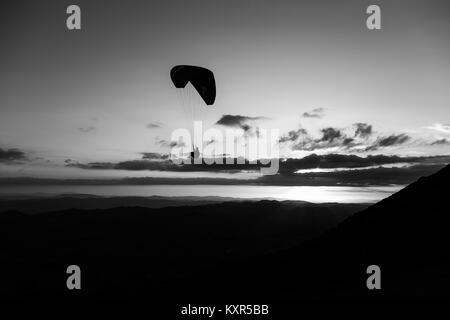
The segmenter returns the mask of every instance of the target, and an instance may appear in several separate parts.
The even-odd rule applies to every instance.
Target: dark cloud
[[[323,155],[313,154],[300,159],[281,159],[279,175],[265,176],[255,180],[235,179],[201,178],[128,178],[120,180],[102,181],[87,181],[93,184],[121,184],[125,183],[142,184],[230,184],[281,185],[355,185],[359,186],[372,185],[407,184],[422,176],[427,175],[438,170],[450,162],[450,156],[418,157],[406,157],[378,155],[363,157],[352,155],[333,154]],[[236,164],[235,158],[232,165],[219,164],[209,165],[176,165],[167,160],[161,161],[135,160],[116,163],[106,162],[97,162],[85,164],[81,164],[69,159],[69,166],[88,169],[143,170],[151,170],[185,172],[203,171],[214,172],[237,172],[243,170],[259,170],[260,166],[251,164],[247,161],[243,164]],[[296,173],[299,169],[315,169],[318,168],[328,169],[341,168],[349,169],[329,172],[312,172]],[[6,184],[23,183],[30,184],[29,179],[25,182],[20,179],[0,179],[0,184]],[[38,180],[36,184],[42,184],[46,181]],[[389,164],[394,164],[390,168]]]
[[[380,138],[378,141],[378,144],[383,147],[395,145],[402,144],[409,140],[410,138],[408,135],[404,134],[400,134],[398,135],[392,135],[384,138]]]
[[[401,134],[395,135],[391,135],[387,137],[380,137],[370,146],[366,148],[366,151],[371,151],[379,149],[381,147],[387,147],[404,144],[406,142],[411,139],[410,138],[407,134]]]
[[[115,169],[115,163],[109,162],[101,162],[81,163],[80,162],[70,159],[65,159],[66,167],[73,167],[83,169],[95,169],[99,170],[110,169]]]
[[[239,115],[223,115],[215,124],[230,127],[240,128],[246,132],[247,132],[253,127],[248,123],[254,121],[268,119],[264,117],[251,117]]]
[[[327,127],[320,130],[322,136],[318,138],[314,138],[307,133],[305,129],[291,130],[279,139],[280,143],[292,142],[290,146],[292,150],[301,151],[310,151],[321,150],[330,148],[334,148],[342,152],[347,152],[352,149],[356,152],[371,151],[377,150],[380,148],[403,144],[411,138],[406,134],[401,134],[379,137],[375,139],[368,139],[373,136],[373,130],[372,125],[365,123],[356,123],[352,126],[356,129],[350,137],[340,129],[332,127]],[[434,142],[434,144],[445,144],[445,139]]]
[[[0,148],[0,163],[12,163],[27,160],[27,156],[26,156],[25,152],[15,148],[8,149],[4,149]]]
[[[69,159],[67,159],[66,162],[66,167],[71,167],[83,169],[96,169],[100,170],[109,169],[114,169],[115,165],[114,163],[108,162],[99,162],[85,163],[81,163],[77,161]]]
[[[302,128],[301,128],[297,130],[292,130],[290,131],[286,134],[280,137],[279,141],[280,143],[291,142],[297,141],[300,137],[305,136],[308,134],[306,130]]]
[[[142,153],[142,159],[147,160],[166,160],[170,157],[169,156],[168,154],[163,154],[152,152],[148,152],[146,153]]]
[[[331,142],[342,137],[342,134],[340,130],[330,127],[329,127],[321,130],[322,134],[322,139],[321,137],[320,141]]]
[[[155,143],[160,146],[169,148],[180,147],[184,147],[187,145],[182,141],[168,141],[164,139],[161,139],[158,137],[155,138]]]
[[[182,141],[171,141],[168,146],[171,148],[178,147],[186,147],[186,144]]]
[[[369,137],[372,133],[372,126],[366,123],[355,123],[354,126],[356,127],[355,134],[354,136],[357,137],[365,138]]]
[[[273,176],[266,176],[259,179],[260,184],[277,185],[307,185],[334,186],[332,185],[341,186],[345,185],[358,186],[383,185],[406,185],[415,181],[421,177],[429,175],[443,168],[446,163],[422,164],[418,163],[410,166],[396,167],[372,167],[362,170],[352,170],[328,172],[313,172],[298,174],[281,174]]]
[[[153,158],[152,160],[148,160],[145,157],[151,156],[146,152],[143,156],[143,159],[118,162],[99,162],[81,163],[77,161],[68,158],[65,162],[67,167],[73,167],[82,169],[93,170],[127,170],[131,171],[146,170],[175,171],[177,171],[175,165],[169,161],[163,160],[157,160]],[[164,157],[163,154],[159,156]]]
[[[443,145],[450,144],[450,140],[446,139],[441,139],[437,140],[431,143],[431,145]]]
[[[343,141],[343,145],[348,146],[353,146],[354,144],[354,139],[352,138],[345,138]]]
[[[329,172],[314,172],[298,174],[290,171],[276,175],[266,176],[254,180],[244,179],[210,178],[163,178],[153,177],[113,179],[84,180],[71,179],[67,180],[47,179],[25,178],[0,178],[0,185],[41,185],[149,185],[244,185],[295,186],[339,186],[348,185],[357,186],[380,185],[405,185],[417,180],[418,178],[432,174],[445,166],[449,159],[443,159],[423,158],[423,164],[419,162],[418,164],[399,168],[371,168],[355,171],[356,170]],[[429,161],[431,164],[424,164]]]
[[[87,127],[81,127],[77,129],[77,130],[81,132],[86,133],[96,130],[97,129],[93,126],[89,126]]]
[[[166,161],[159,161],[137,160],[133,160],[131,161],[126,161],[117,163],[114,167],[114,169],[123,170],[137,171],[144,170],[171,171],[176,171],[176,166],[170,162]]]
[[[321,168],[325,169],[344,168],[358,168],[373,167],[390,164],[406,163],[410,164],[433,165],[437,163],[449,163],[450,157],[406,157],[377,155],[362,157],[355,155],[332,154],[324,155],[312,154],[300,159],[289,158],[280,160],[279,165],[279,174],[294,174],[297,170],[304,169],[312,169]],[[221,162],[210,165],[205,163],[196,165],[188,164],[176,164],[169,160],[149,160],[143,159],[118,162],[103,162],[81,163],[68,159],[66,166],[84,169],[101,170],[107,169],[137,171],[138,170],[151,170],[181,172],[238,172],[244,170],[249,171],[261,169],[261,164],[254,164],[245,159],[239,164],[235,158],[231,159],[232,164],[227,164],[227,158],[220,158]]]
[[[244,179],[212,178],[163,178],[153,177],[113,179],[101,179],[93,180],[85,179],[81,180],[75,179],[64,180],[52,179],[20,178],[0,178],[0,184],[5,186],[12,185],[97,185],[204,185],[244,185],[295,186],[339,186],[348,185],[357,186],[380,185],[405,185],[417,180],[418,178],[432,174],[445,166],[449,159],[442,159],[424,158],[423,163],[430,161],[430,164],[419,164],[397,168],[371,168],[355,171],[356,170],[329,172],[313,172],[300,174],[289,172],[276,175],[266,176],[254,180]]]
[[[82,169],[93,170],[105,170],[109,169],[120,170],[131,170],[129,171],[138,170],[153,170],[153,168],[158,167],[159,162],[156,162],[144,160],[136,160],[120,162],[116,163],[110,162],[101,162],[81,163],[73,160],[66,164],[67,167],[74,167]]]
[[[295,143],[291,145],[292,150],[307,151],[311,151],[330,148],[335,147],[341,147],[345,149],[358,145],[353,138],[349,138],[338,129],[330,127],[321,129],[322,137],[315,139],[308,135],[306,131],[293,131],[282,137],[280,142],[291,141],[295,141]],[[297,136],[302,138],[295,140],[289,140],[289,138],[297,138]]]
[[[148,124],[147,123],[146,128],[151,129],[161,128],[162,127],[162,123],[158,122],[152,122]]]
[[[161,137],[157,137],[153,138],[155,139],[155,144],[162,146],[164,146],[168,145],[167,141],[164,139],[159,138]]]
[[[357,155],[333,154],[320,155],[312,154],[300,159],[289,158],[280,163],[280,167],[286,172],[293,172],[300,169],[327,168],[325,169],[340,168],[358,168],[388,164],[403,163],[412,163],[421,162],[429,158],[413,157],[404,157],[380,155],[370,155],[366,157],[362,157]],[[445,158],[450,160],[450,157]]]
[[[154,160],[133,160],[114,163],[110,162],[103,162],[81,163],[73,161],[67,164],[68,167],[74,167],[82,169],[102,170],[107,169],[122,170],[137,171],[148,170],[182,172],[195,172],[204,171],[215,172],[219,171],[226,172],[235,172],[243,170],[259,170],[260,166],[252,164],[247,160],[244,159],[241,164],[238,164],[237,159],[233,159],[234,164],[228,165],[225,164],[227,159],[223,157],[221,163],[209,164],[203,163],[198,165],[186,164],[176,164],[169,160],[164,160],[160,161]]]
[[[323,118],[324,114],[324,108],[316,108],[308,112],[304,112],[302,115],[302,117],[307,118]]]

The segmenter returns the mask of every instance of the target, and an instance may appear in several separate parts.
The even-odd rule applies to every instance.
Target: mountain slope
[[[434,174],[420,179],[393,195],[350,217],[317,239],[297,248],[269,257],[261,263],[266,265],[265,274],[273,274],[275,280],[268,286],[273,292],[286,291],[291,295],[309,298],[370,298],[375,296],[379,298],[450,298],[447,288],[450,284],[450,233],[449,229],[450,225],[450,165]],[[366,286],[366,268],[373,264],[380,266],[382,273],[382,290],[376,292],[368,290]]]
[[[421,259],[448,255],[445,249],[447,245],[446,240],[450,240],[450,234],[448,230],[450,219],[450,165],[430,176],[422,178],[393,195],[343,221],[342,223],[321,238],[318,245],[325,250],[330,250],[349,257],[355,257],[362,255],[384,258],[396,259],[408,257]],[[338,247],[342,248],[335,251]]]

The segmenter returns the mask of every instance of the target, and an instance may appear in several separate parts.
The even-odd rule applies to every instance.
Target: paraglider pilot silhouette
[[[209,106],[213,105],[216,97],[216,91],[215,78],[213,72],[205,68],[195,66],[183,65],[179,65],[171,68],[170,75],[171,79],[176,88],[182,89],[181,93],[183,102],[182,103],[184,108],[191,114],[192,122],[194,121],[194,112],[195,108],[205,104]],[[192,164],[194,159],[199,157],[200,153],[199,148],[192,143],[192,151],[190,154],[191,162]],[[185,89],[189,82],[197,92],[196,94],[200,96],[202,100],[196,102],[193,94]]]

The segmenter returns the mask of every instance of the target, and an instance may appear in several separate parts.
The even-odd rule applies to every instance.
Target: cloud
[[[377,167],[373,167],[361,168],[361,170],[339,170],[331,172],[313,172],[301,174],[297,174],[298,178],[292,177],[295,175],[289,175],[280,183],[289,184],[289,180],[293,185],[297,180],[297,186],[299,180],[322,181],[320,185],[337,185],[341,186],[346,185],[358,186],[377,185],[406,185],[415,181],[421,177],[430,175],[443,168],[446,163],[435,163],[425,164],[417,163],[419,164],[393,166],[391,167],[381,165]],[[260,183],[265,183],[261,181]]]
[[[152,152],[145,152],[147,153],[142,153],[142,159],[147,160],[166,160],[170,157],[169,156],[168,154],[163,154]]]
[[[163,147],[173,148],[176,147],[184,147],[187,145],[182,141],[168,141],[164,139],[159,139],[161,138],[157,137],[155,139],[155,144],[159,145]]]
[[[228,127],[233,127],[240,128],[246,132],[248,132],[253,127],[248,123],[254,121],[268,119],[264,117],[253,117],[238,115],[223,115],[215,124],[220,125]]]
[[[293,142],[300,138],[302,136],[307,136],[307,134],[308,134],[306,130],[302,128],[301,128],[297,130],[292,130],[290,131],[286,134],[280,137],[279,142],[282,143],[289,142]]]
[[[187,145],[182,141],[171,141],[168,146],[171,148],[178,147],[184,147]]]
[[[348,146],[353,146],[354,144],[354,140],[356,139],[352,138],[345,138],[343,141],[343,145]]]
[[[295,173],[298,169],[293,168],[301,166],[292,161],[300,161],[304,159],[289,159],[285,162],[280,162],[282,173],[275,175],[263,176],[256,179],[240,178],[235,179],[210,177],[200,178],[174,177],[168,178],[152,177],[113,179],[86,179],[80,180],[68,179],[64,180],[52,179],[20,178],[0,178],[0,185],[120,185],[238,185],[297,186],[301,185],[314,186],[337,186],[350,185],[357,186],[380,185],[406,185],[421,177],[430,175],[445,166],[450,161],[449,157],[398,158],[386,156],[381,156],[387,161],[397,161],[398,165],[390,167],[381,165],[377,167],[368,165],[371,160],[377,160],[370,158],[354,158],[357,162],[361,161],[359,166],[360,170],[343,170],[301,173]],[[345,162],[329,162],[320,156],[316,160],[312,157],[305,160],[302,167],[324,162],[330,167],[342,168],[342,164],[352,164],[352,158],[346,163],[344,158],[340,158]],[[180,166],[180,171],[192,170],[193,166]],[[226,166],[209,168],[210,171],[221,170]],[[414,160],[414,163],[405,163],[409,160]],[[402,167],[402,163],[409,164]],[[135,163],[134,169],[139,166]]]
[[[407,134],[401,133],[403,134],[392,135],[385,137],[380,137],[370,146],[366,148],[366,151],[371,151],[379,149],[381,147],[387,147],[404,144],[406,142],[411,139],[410,138]]]
[[[205,179],[173,178],[164,179],[158,178],[130,178],[118,183],[152,184],[247,184],[268,185],[358,185],[362,186],[370,184],[386,185],[391,184],[407,184],[422,176],[433,172],[450,162],[450,156],[420,157],[406,157],[379,155],[363,157],[356,155],[330,154],[324,155],[312,154],[300,159],[280,159],[279,174],[271,176],[264,176],[254,180],[209,178]],[[260,165],[250,164],[247,159],[243,164],[237,164],[235,158],[232,165],[225,164],[227,159],[223,159],[223,164],[205,165],[207,164],[195,165],[188,164],[182,165],[177,165],[167,160],[158,161],[140,160],[132,160],[115,163],[109,162],[96,162],[84,164],[72,161],[67,165],[84,169],[96,170],[106,169],[136,171],[143,170],[151,170],[181,172],[227,172],[256,171],[260,169]],[[304,169],[320,169],[330,169],[326,170],[310,171]],[[306,170],[299,174],[300,170]]]
[[[160,137],[155,137],[155,144],[162,146],[168,146],[168,144],[166,140],[164,139],[158,138]]]
[[[431,126],[424,127],[424,128],[437,131],[442,133],[449,134],[450,134],[450,125],[443,124],[439,123],[436,123]]]
[[[366,157],[362,157],[357,155],[333,154],[320,155],[312,154],[299,159],[289,158],[279,164],[286,170],[292,172],[301,169],[324,168],[351,168],[370,167],[380,165],[399,163],[405,163],[420,162],[426,158],[416,157],[405,157],[381,155],[370,155]]]
[[[370,125],[366,123],[355,123],[354,126],[356,127],[355,134],[354,136],[357,137],[365,138],[369,137],[372,133],[372,125]]]
[[[81,132],[86,133],[96,130],[97,129],[93,126],[89,126],[87,127],[81,127],[77,129],[77,130]]]
[[[151,129],[161,128],[162,127],[162,123],[158,122],[150,122],[152,123],[148,123],[146,126],[146,128]]]
[[[323,118],[325,109],[323,108],[316,108],[308,112],[304,112],[302,115],[302,117],[307,118]]]
[[[279,139],[280,143],[293,142],[291,146],[291,150],[306,151],[311,151],[330,148],[339,147],[346,149],[359,145],[360,143],[356,142],[354,138],[350,138],[345,135],[341,130],[332,127],[328,127],[320,130],[321,134],[321,138],[314,138],[309,135],[306,130],[301,128],[297,130],[293,130],[284,135]]]
[[[13,163],[22,161],[27,160],[27,158],[26,153],[16,148],[6,149],[4,149],[0,148],[0,163]]]
[[[435,140],[435,141],[430,144],[432,145],[443,145],[450,144],[450,140],[446,139],[438,139],[440,140]]]
[[[391,146],[395,145],[402,144],[409,140],[410,138],[408,135],[404,134],[400,134],[396,135],[392,135],[387,137],[381,138],[378,139],[378,145],[384,147]]]
[[[177,171],[175,165],[168,161],[156,161],[144,160],[133,160],[118,162],[98,162],[82,163],[72,160],[66,163],[66,167],[72,167],[89,170],[117,170],[138,171],[147,170],[170,171]]]
[[[213,139],[210,140],[205,142],[205,146],[210,146],[208,145],[214,144],[218,142],[217,140],[213,138]]]
[[[357,186],[380,185],[405,185],[417,180],[418,178],[432,174],[442,168],[450,159],[447,157],[425,157],[416,159],[419,161],[412,165],[407,165],[403,166],[399,165],[390,167],[381,165],[378,167],[369,166],[363,167],[359,170],[339,170],[328,172],[320,172],[296,173],[291,170],[276,175],[264,176],[255,179],[241,178],[237,177],[236,179],[211,177],[198,178],[178,177],[162,178],[164,177],[140,177],[117,179],[85,179],[81,180],[71,179],[62,180],[54,179],[19,178],[0,178],[0,185],[81,185],[200,185],[248,185],[289,186],[339,186],[348,185]],[[211,171],[223,169],[218,167],[209,170]],[[399,161],[405,160],[405,158],[400,158]],[[184,166],[187,168],[193,166]]]
[[[358,122],[347,128],[341,129],[330,127],[325,127],[320,130],[321,136],[315,137],[308,134],[305,129],[292,130],[281,136],[279,143],[290,143],[291,150],[298,151],[313,151],[318,150],[333,149],[332,152],[342,152],[347,153],[351,151],[359,153],[360,152],[374,151],[380,148],[389,147],[403,144],[412,138],[405,133],[374,137],[372,124]],[[434,144],[444,144],[445,141],[441,141]],[[350,129],[354,132],[349,134]]]
[[[235,160],[233,165],[218,164],[208,165],[203,163],[199,165],[185,164],[176,164],[168,160],[157,161],[153,160],[144,160],[132,160],[119,162],[115,163],[111,162],[101,162],[81,163],[73,161],[65,166],[69,167],[73,167],[90,170],[100,170],[111,169],[116,170],[139,171],[147,170],[154,171],[190,172],[208,171],[212,172],[223,171],[251,170],[252,169],[257,170],[260,168],[254,165],[249,165],[248,161],[244,164],[237,164]],[[224,159],[222,163],[226,163]]]
[[[100,170],[107,169],[114,169],[115,165],[114,163],[110,162],[93,162],[85,164],[72,159],[67,159],[63,162],[65,162],[66,167],[73,167],[83,169],[96,169]]]
[[[114,169],[123,170],[137,171],[138,170],[148,170],[169,171],[175,171],[175,165],[170,162],[163,161],[163,162],[154,161],[140,160],[132,160],[130,161],[126,161],[117,163],[114,167]]]
[[[334,141],[336,139],[338,139],[342,137],[342,135],[341,130],[330,127],[329,127],[321,130],[322,134],[322,139],[321,137],[320,141],[330,142],[330,143]]]

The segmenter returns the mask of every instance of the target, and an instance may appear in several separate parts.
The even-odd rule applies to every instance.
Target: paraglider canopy
[[[208,69],[196,66],[183,65],[179,65],[172,68],[170,72],[171,79],[174,84],[176,88],[184,88],[189,81],[197,91],[203,100],[207,105],[211,105],[214,103],[216,95],[216,90],[214,74]]]

